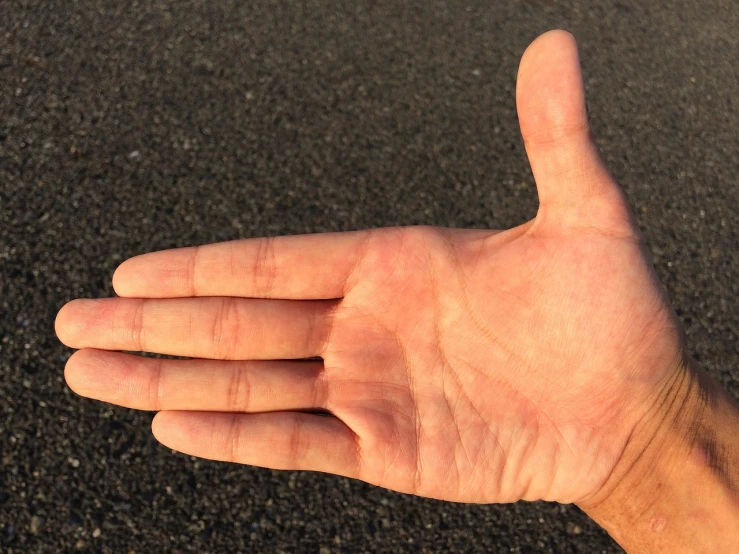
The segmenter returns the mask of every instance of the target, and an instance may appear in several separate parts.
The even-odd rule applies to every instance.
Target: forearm
[[[652,413],[635,433],[614,473],[597,496],[582,504],[581,508],[603,527],[629,552],[739,552],[739,407],[717,383],[694,364],[690,369],[670,383],[656,402]]]

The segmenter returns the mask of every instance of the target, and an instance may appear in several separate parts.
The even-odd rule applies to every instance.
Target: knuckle
[[[215,354],[219,359],[233,359],[236,353],[238,343],[240,323],[238,305],[238,299],[229,297],[223,297],[218,300],[218,306],[215,311],[211,336],[212,347]]]
[[[231,369],[228,381],[226,399],[226,410],[232,412],[245,412],[249,410],[251,392],[251,388],[249,380],[248,372],[235,364]]]
[[[329,399],[329,381],[326,377],[325,369],[322,364],[317,370],[313,381],[311,403],[311,408],[319,408],[328,409]]]
[[[157,411],[162,409],[162,399],[164,395],[164,359],[157,359],[155,361],[148,381],[147,388],[149,404],[153,410]]]
[[[341,307],[341,301],[335,301],[326,305],[324,313],[316,314],[315,318],[313,335],[314,344],[318,345],[317,353],[322,355],[329,350],[332,341],[332,337],[335,333],[338,325]]]
[[[307,316],[307,325],[306,329],[304,351],[311,354],[323,352],[326,339],[326,333],[323,321],[324,315],[317,310],[309,310]]]
[[[266,237],[259,239],[254,261],[252,272],[252,279],[254,284],[254,288],[259,296],[264,297],[269,297],[273,291],[276,278],[275,237]]]
[[[223,457],[225,461],[237,463],[240,458],[241,438],[242,429],[239,423],[239,418],[235,415],[231,415],[226,426],[225,434],[222,439],[223,443]],[[213,432],[217,432],[216,428]]]
[[[197,296],[198,290],[197,274],[199,265],[199,257],[201,250],[199,245],[194,247],[193,253],[188,262],[186,282],[187,282],[190,296]]]
[[[307,455],[308,447],[308,443],[306,439],[306,432],[304,424],[304,418],[299,414],[295,414],[292,419],[292,425],[289,436],[288,451],[288,460],[290,460],[292,467],[297,468],[302,467]]]
[[[139,351],[144,352],[146,351],[145,338],[145,328],[144,323],[146,300],[138,300],[135,304],[129,315],[130,319],[128,326],[131,341]]]

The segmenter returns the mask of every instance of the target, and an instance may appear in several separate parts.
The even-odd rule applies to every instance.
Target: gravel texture
[[[394,493],[361,482],[317,473],[284,472],[204,461],[171,452],[151,438],[151,415],[77,398],[63,383],[63,366],[70,353],[53,335],[57,308],[72,298],[112,295],[110,276],[120,260],[145,251],[245,237],[412,224],[504,228],[524,222],[537,212],[536,193],[518,130],[514,96],[516,71],[522,50],[539,34],[554,27],[571,30],[579,39],[594,132],[607,163],[625,190],[652,249],[655,264],[684,323],[691,353],[735,395],[739,397],[737,217],[739,213],[736,173],[739,168],[738,46],[739,13],[733,0],[639,2],[424,0],[207,1],[0,0],[0,521],[0,553],[69,552],[303,552],[315,554],[377,552],[618,552],[619,548],[575,507],[544,503],[486,506],[445,503]]]

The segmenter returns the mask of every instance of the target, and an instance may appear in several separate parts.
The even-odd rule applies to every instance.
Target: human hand
[[[518,77],[517,100],[521,129],[539,193],[540,207],[535,219],[507,231],[412,227],[246,240],[146,254],[123,262],[112,279],[119,298],[73,301],[62,308],[55,322],[59,338],[77,351],[66,364],[66,382],[81,395],[133,408],[159,411],[152,424],[156,439],[175,450],[202,457],[280,469],[314,470],[344,475],[402,492],[461,502],[502,502],[543,499],[574,503],[595,495],[613,471],[637,426],[652,413],[672,384],[686,371],[680,327],[654,274],[622,192],[601,161],[589,133],[581,74],[574,38],[556,30],[537,39],[523,55]],[[154,352],[195,358],[187,361],[138,357],[113,350]],[[327,410],[333,417],[318,416],[306,410]]]

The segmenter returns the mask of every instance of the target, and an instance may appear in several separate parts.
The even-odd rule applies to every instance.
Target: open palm
[[[632,432],[683,366],[680,330],[648,262],[622,192],[602,164],[589,135],[576,43],[569,34],[556,30],[537,39],[524,54],[518,78],[517,99],[522,131],[539,192],[540,206],[536,219],[504,232],[423,227],[388,228],[346,233],[253,239],[148,254],[123,262],[113,277],[118,298],[72,301],[57,317],[57,333],[65,344],[80,349],[67,363],[66,376],[71,388],[83,395],[137,409],[160,410],[152,425],[161,443],[193,455],[274,468],[315,470],[345,475],[399,491],[465,503],[545,499],[575,503],[596,493],[617,463]],[[191,360],[165,360],[141,357],[113,350],[144,351],[184,356]]]

